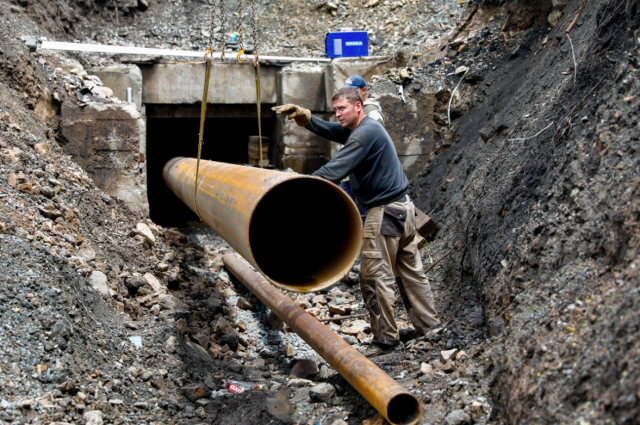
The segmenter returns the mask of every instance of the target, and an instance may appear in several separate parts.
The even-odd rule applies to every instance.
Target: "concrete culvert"
[[[332,183],[313,177],[201,160],[199,174],[197,202],[200,217],[234,248],[274,283],[293,291],[304,292],[318,291],[335,283],[350,270],[359,253],[362,237],[362,223],[356,206],[346,193]],[[163,174],[165,181],[171,190],[195,212],[194,193],[196,160],[192,158],[175,158],[166,164]]]

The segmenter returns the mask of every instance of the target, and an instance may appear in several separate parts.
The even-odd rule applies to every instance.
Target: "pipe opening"
[[[418,400],[410,394],[401,394],[394,397],[389,403],[387,409],[387,416],[391,424],[398,425],[404,425],[415,424],[419,419],[421,415],[421,409]]]
[[[346,193],[336,186],[320,179],[300,178],[286,181],[271,189],[262,199],[254,211],[249,230],[250,247],[254,258],[261,271],[275,283],[286,286],[293,291],[308,292],[323,289],[338,281],[348,271],[359,254],[362,238],[362,221],[355,206]]]

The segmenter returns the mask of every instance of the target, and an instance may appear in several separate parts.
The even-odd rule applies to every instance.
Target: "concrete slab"
[[[327,110],[326,103],[324,67],[318,66],[312,67],[288,67],[284,68],[278,73],[277,84],[277,97],[279,105],[292,103],[301,106],[314,112],[323,112]]]
[[[132,209],[148,216],[148,206],[144,158],[146,134],[145,123],[133,103],[113,103],[109,104],[93,103],[81,107],[71,102],[64,102],[61,111],[61,132],[65,142],[62,147],[94,180],[97,186],[111,196],[121,199]]]
[[[325,68],[325,87],[327,111],[333,111],[333,108],[331,99],[334,93],[343,86],[346,79],[352,75],[357,74],[363,77],[368,84],[373,75],[378,75],[397,65],[392,62],[388,57],[371,56],[364,58],[336,58]]]
[[[201,103],[204,80],[205,68],[204,62],[179,63],[146,65],[140,65],[143,78],[143,104],[194,104]],[[243,64],[233,63],[214,63],[212,67],[208,98],[208,103],[217,104],[256,104],[255,74],[252,63]],[[277,99],[276,92],[276,76],[280,68],[268,66],[261,66],[261,104],[275,104]]]
[[[331,150],[329,141],[312,133],[304,128],[297,126],[294,121],[285,119],[285,117],[279,116],[276,123],[276,130],[278,137],[278,141],[279,163],[282,168],[289,168],[298,173],[305,174],[309,174],[315,171],[323,165],[329,160]],[[314,114],[317,116],[324,119],[328,118],[326,114]]]
[[[143,91],[142,74],[140,68],[135,65],[115,65],[113,66],[92,68],[87,71],[89,75],[95,75],[99,77],[105,86],[111,88],[115,97],[126,102],[126,89],[131,86],[133,93],[132,100],[135,105],[137,110],[141,112],[142,102],[142,89]]]

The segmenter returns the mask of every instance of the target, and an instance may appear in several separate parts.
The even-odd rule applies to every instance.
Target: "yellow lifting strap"
[[[198,181],[199,167],[203,143],[203,137],[207,103],[208,92],[212,61],[211,50],[208,50],[205,56],[205,61],[206,65],[205,72],[205,77],[203,95],[201,109],[200,127],[198,149],[194,191],[194,204],[196,212],[200,220],[202,221],[197,204]]]
[[[258,56],[257,47],[254,47],[254,61],[253,61],[255,73],[256,92],[257,106],[258,127],[259,131],[259,139],[260,161],[260,168],[263,168],[263,155],[262,144],[261,121],[261,98],[260,67]]]

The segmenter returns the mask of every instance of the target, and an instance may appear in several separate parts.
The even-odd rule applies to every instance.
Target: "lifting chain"
[[[238,11],[239,28],[238,35],[238,51],[237,60],[241,63],[246,62],[246,55],[243,54],[245,50],[244,47],[244,39],[245,37],[243,21],[243,9],[242,0],[239,0]],[[242,56],[244,55],[244,59]]]
[[[253,57],[254,55],[253,61],[255,73],[256,94],[257,104],[257,111],[259,135],[260,168],[263,168],[262,134],[261,129],[261,99],[260,68],[258,50],[258,41],[256,20],[257,22],[255,7],[255,0],[251,0],[252,25],[253,29]]]

